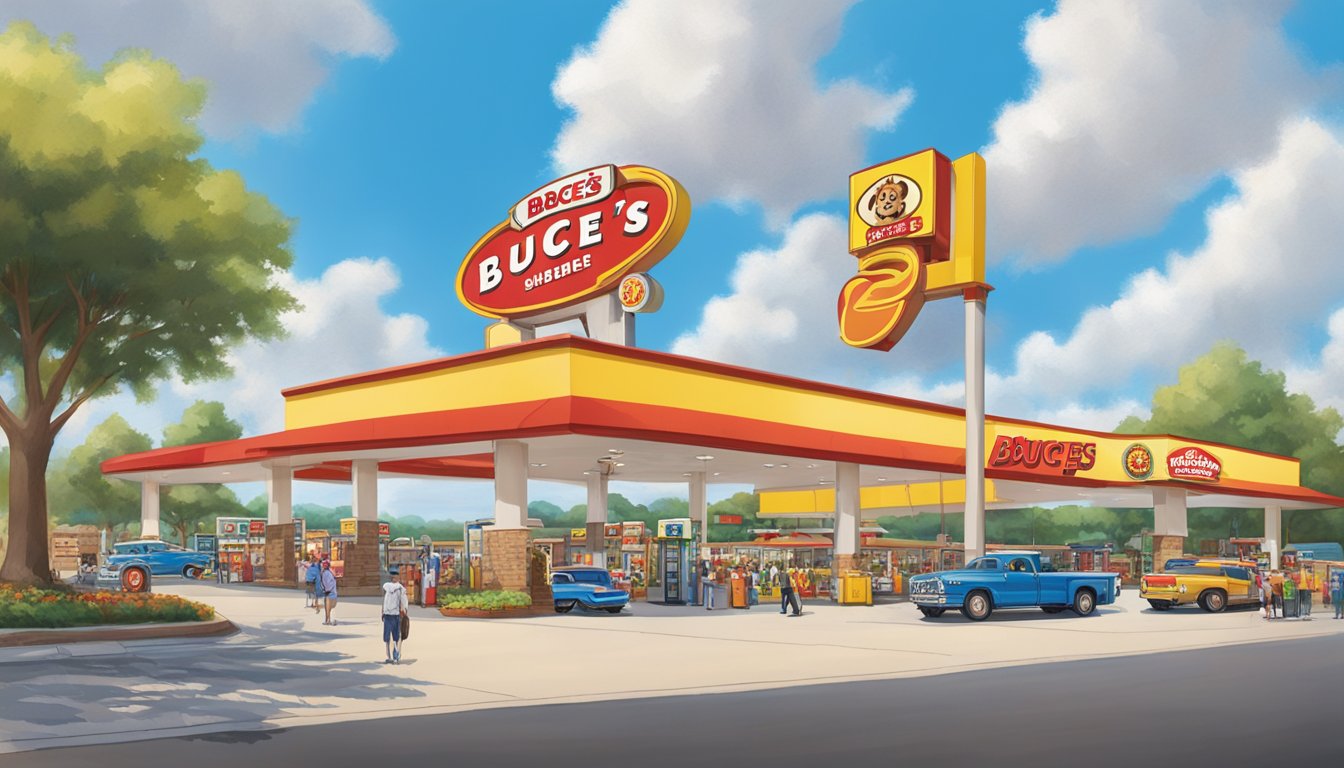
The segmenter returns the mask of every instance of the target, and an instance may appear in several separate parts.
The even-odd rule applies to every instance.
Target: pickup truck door
[[[1035,571],[1029,558],[1013,558],[1008,561],[1004,574],[1005,580],[1003,594],[995,597],[998,604],[1005,607],[1020,606],[1033,606],[1039,604],[1040,577]]]

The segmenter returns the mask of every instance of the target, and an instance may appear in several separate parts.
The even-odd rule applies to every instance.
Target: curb
[[[185,622],[161,624],[105,625],[51,629],[35,629],[0,632],[0,648],[85,642],[178,638],[218,637],[235,633],[239,630],[229,619],[218,617],[214,620],[203,622]]]

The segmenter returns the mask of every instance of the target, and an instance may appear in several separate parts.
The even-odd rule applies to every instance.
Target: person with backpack
[[[320,588],[324,598],[325,618],[324,625],[335,626],[337,622],[331,618],[331,613],[337,602],[337,582],[328,560],[324,559],[321,564]]]
[[[320,576],[321,569],[319,561],[315,552],[309,554],[309,558],[305,568],[306,602],[304,607],[317,607],[318,603],[317,592],[317,582]]]
[[[409,602],[405,586],[400,583],[398,569],[392,567],[389,571],[389,581],[383,584],[384,595],[382,608],[383,632],[386,654],[385,664],[400,664],[403,633],[402,632],[402,623],[407,614]]]

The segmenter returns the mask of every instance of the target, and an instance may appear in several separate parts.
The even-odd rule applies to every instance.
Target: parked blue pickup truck
[[[957,608],[972,621],[985,621],[997,608],[1038,607],[1051,614],[1071,608],[1080,616],[1090,615],[1098,605],[1107,605],[1115,602],[1120,590],[1119,575],[1114,573],[1042,571],[1040,553],[1029,551],[994,552],[973,560],[963,569],[915,576],[910,581],[910,599],[926,617],[937,618],[950,608]]]

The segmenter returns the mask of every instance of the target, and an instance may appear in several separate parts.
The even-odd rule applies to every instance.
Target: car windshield
[[[594,571],[578,571],[570,572],[570,574],[576,582],[599,584],[605,585],[610,584],[610,577],[608,573],[604,571],[592,570]]]

